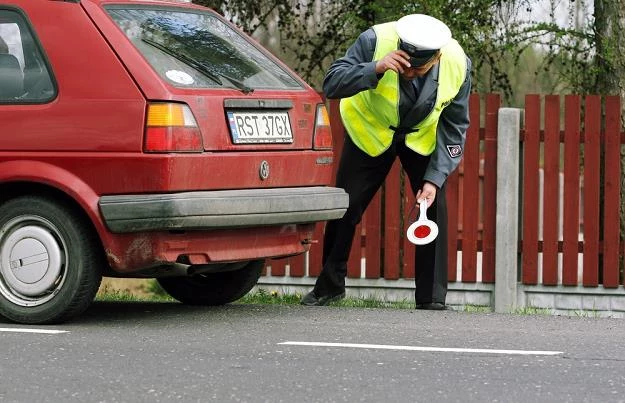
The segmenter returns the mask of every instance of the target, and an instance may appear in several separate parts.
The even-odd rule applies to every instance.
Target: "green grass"
[[[465,305],[462,310],[463,312],[472,313],[488,313],[492,312],[492,310],[490,306],[472,305]]]
[[[143,295],[137,295],[125,290],[109,289],[105,287],[96,297],[96,301],[123,302],[176,302],[160,286],[157,281],[153,279],[144,289]],[[298,293],[282,293],[276,290],[269,290],[258,287],[255,292],[249,293],[234,303],[236,304],[285,305],[299,305],[302,295]],[[400,301],[386,301],[374,296],[363,298],[346,297],[342,300],[333,302],[328,305],[337,307],[366,308],[409,309],[414,309],[414,301],[405,299]],[[520,307],[509,312],[518,315],[554,315],[552,309],[533,307]],[[490,313],[493,309],[489,306],[473,305],[466,305],[455,310],[468,313]],[[573,316],[594,318],[599,316],[598,312],[592,311],[572,311]]]
[[[105,288],[96,297],[96,301],[131,302],[176,302],[160,286],[156,280],[149,282],[145,289],[146,293],[143,295],[132,294],[131,292]],[[284,305],[299,305],[302,297],[300,293],[284,293],[274,290],[269,290],[259,287],[256,291],[248,294],[234,303],[237,304]],[[374,296],[370,296],[365,298],[359,298],[347,297],[341,300],[330,303],[328,306],[358,308],[377,308],[400,309],[414,309],[414,302],[406,299],[399,301],[386,301]],[[465,312],[476,313],[492,312],[490,307],[485,306],[467,305],[461,310]],[[529,312],[523,312],[529,314]]]
[[[137,295],[125,290],[111,289],[106,287],[98,293],[95,298],[95,301],[116,302],[171,302],[175,300],[163,291],[163,294],[159,294],[152,292],[145,295]]]
[[[591,309],[593,310],[575,310],[572,312],[576,317],[583,318],[600,318],[601,316],[597,310],[595,309]]]
[[[159,282],[155,279],[150,279],[147,283],[147,284],[144,288],[145,292],[147,293],[155,295],[157,297],[162,297],[162,298],[166,297],[171,298],[168,294],[161,286]]]
[[[301,295],[297,294],[281,294],[276,291],[268,291],[264,289],[257,289],[259,290],[253,293],[249,293],[237,301],[235,303],[242,304],[269,304],[290,305],[299,304],[300,298],[301,300]]]
[[[242,304],[271,304],[294,305],[299,305],[302,295],[297,293],[293,294],[286,294],[273,290],[270,291],[265,289],[259,288],[256,292],[248,294],[236,302]],[[329,306],[346,307],[372,308],[414,309],[414,303],[406,300],[396,302],[384,301],[374,297],[360,298],[354,298],[348,297],[341,300],[330,303]]]
[[[349,297],[342,300],[332,303],[330,305],[346,307],[369,308],[380,308],[403,309],[414,309],[415,303],[407,300],[397,301],[388,301],[380,300],[379,298],[371,297],[359,299]]]
[[[97,294],[95,299],[96,301],[119,302],[131,302],[151,300],[153,297],[141,297],[130,293],[125,291],[115,290],[106,290]]]
[[[522,307],[515,309],[512,313],[520,315],[552,315],[553,311],[549,309],[545,308],[540,308],[534,307],[528,306],[530,307]]]

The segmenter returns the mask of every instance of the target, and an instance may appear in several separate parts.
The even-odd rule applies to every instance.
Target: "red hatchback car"
[[[319,95],[272,55],[213,11],[182,1],[110,0],[0,0],[0,315],[22,323],[51,323],[68,319],[87,308],[97,292],[102,276],[156,278],[167,292],[184,303],[214,305],[234,301],[248,292],[257,282],[266,258],[301,254],[309,248],[315,223],[343,216],[349,200],[344,190],[332,187],[333,153],[329,120]]]

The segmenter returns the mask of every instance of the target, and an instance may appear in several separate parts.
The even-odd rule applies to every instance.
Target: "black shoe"
[[[443,303],[437,302],[432,302],[430,303],[422,303],[416,304],[416,309],[421,310],[450,310],[450,308]]]
[[[307,306],[323,306],[328,304],[331,302],[340,300],[345,297],[345,291],[339,292],[338,294],[330,295],[317,296],[313,290],[303,297],[300,303]]]

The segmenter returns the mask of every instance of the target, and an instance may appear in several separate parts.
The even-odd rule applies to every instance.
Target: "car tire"
[[[239,299],[249,292],[257,283],[264,266],[264,260],[255,260],[248,262],[242,267],[235,270],[212,273],[206,273],[198,274],[186,277],[169,277],[159,278],[158,282],[169,295],[180,302],[191,305],[222,305]]]
[[[92,302],[101,282],[102,265],[104,261],[97,237],[86,218],[76,212],[66,203],[39,196],[23,196],[9,200],[0,206],[0,315],[15,322],[30,324],[59,323],[83,312]]]

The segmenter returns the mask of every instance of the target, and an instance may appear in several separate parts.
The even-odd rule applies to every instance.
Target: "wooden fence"
[[[561,112],[561,96],[545,96],[543,112],[541,117],[541,98],[537,95],[527,95],[525,111],[525,129],[521,139],[524,146],[523,160],[522,280],[523,284],[566,285],[578,285],[578,271],[582,272],[581,285],[591,287],[602,284],[607,288],[613,288],[623,283],[621,258],[625,250],[620,238],[621,146],[625,142],[621,130],[619,97],[605,97],[603,106],[600,96],[564,96],[564,112]],[[542,225],[542,239],[539,238],[539,175],[542,154],[544,170],[544,195]],[[559,203],[560,177],[563,177],[563,204]],[[542,255],[542,278],[538,277],[539,254]],[[584,257],[579,265],[579,253]],[[562,227],[558,224],[561,215]]]
[[[564,112],[560,110],[561,96],[527,95],[525,109],[525,129],[519,134],[522,145],[521,218],[521,279],[524,284],[578,285],[578,253],[582,253],[583,285],[590,287],[602,284],[606,287],[616,287],[623,282],[621,257],[625,255],[625,249],[619,235],[620,215],[620,149],[625,139],[620,130],[620,102],[618,97],[606,97],[604,111],[600,96],[564,96]],[[449,264],[449,281],[471,283],[478,281],[492,284],[495,280],[495,246],[497,158],[497,114],[502,102],[498,94],[474,95],[470,99],[471,124],[468,130],[463,160],[459,168],[447,181]],[[357,229],[348,265],[348,278],[386,279],[414,278],[414,247],[405,238],[406,220],[415,200],[397,160],[383,187],[374,198]],[[291,277],[317,276],[321,269],[323,226],[318,225],[314,238],[319,242],[312,245],[308,258],[308,273],[304,256],[269,261],[271,276],[284,276],[287,271]],[[329,106],[337,160],[341,153],[344,131],[339,114],[337,101],[330,101]],[[561,175],[563,180],[562,227],[559,218]],[[541,169],[544,173],[542,199],[540,175]],[[361,264],[364,259],[365,267],[361,274]],[[539,216],[541,199],[543,215]]]

